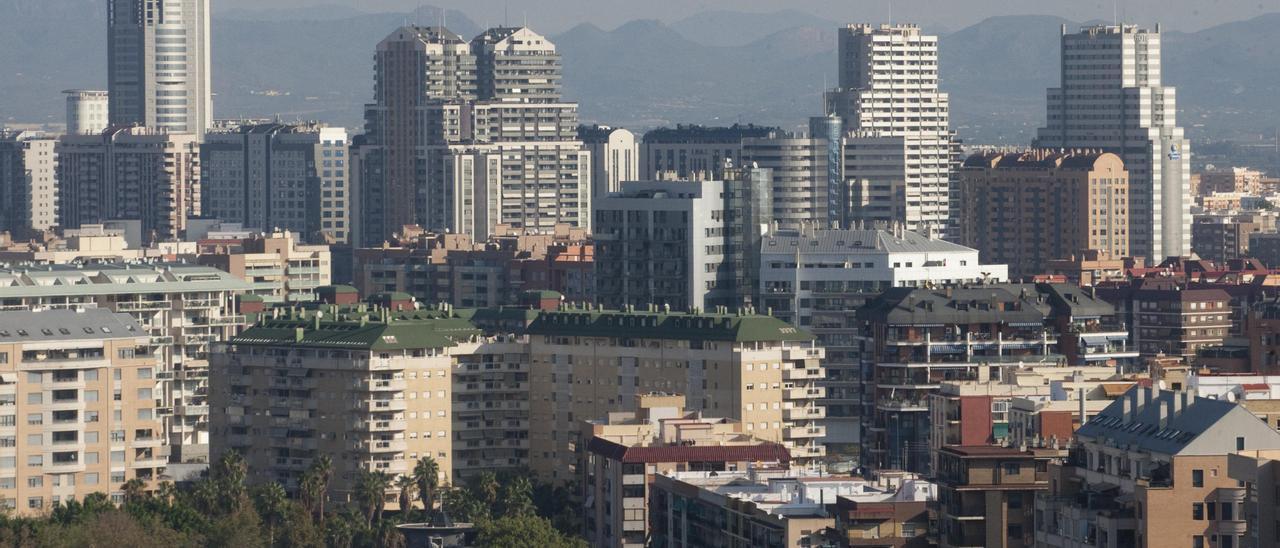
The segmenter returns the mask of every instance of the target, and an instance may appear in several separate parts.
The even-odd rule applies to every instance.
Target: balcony
[[[875,401],[876,408],[886,411],[897,412],[921,412],[929,410],[928,400],[924,399],[907,399],[903,400],[895,399],[883,399]]]
[[[791,439],[816,438],[824,437],[826,434],[826,430],[824,426],[810,426],[806,427],[793,427],[785,429],[785,437]]]
[[[405,411],[407,406],[405,400],[401,399],[392,399],[388,400],[367,400],[360,403],[360,408],[367,412],[401,412]]]
[[[786,399],[792,400],[815,399],[826,397],[826,387],[809,387],[807,388],[794,388],[786,389],[785,394]]]
[[[407,427],[407,421],[403,419],[395,419],[391,420],[380,420],[358,421],[352,424],[353,431],[374,432],[393,432],[404,431]]]
[[[184,416],[205,416],[209,415],[209,405],[199,404],[201,405],[177,405],[174,409],[174,414]]]
[[[405,379],[362,379],[356,386],[362,390],[374,392],[399,392],[407,389],[407,383]]]
[[[822,358],[824,354],[824,348],[795,347],[783,348],[783,359],[789,361],[794,360],[817,359]]]
[[[813,407],[795,407],[789,408],[784,411],[784,418],[788,420],[812,420],[821,419],[826,417],[826,408],[821,406],[815,406]]]
[[[406,440],[378,440],[366,441],[362,443],[363,449],[370,453],[404,453],[407,449],[407,445]]]
[[[116,312],[142,312],[168,310],[173,306],[169,301],[122,301],[116,303]]]
[[[818,368],[793,368],[784,370],[784,379],[789,380],[821,379],[825,378],[825,370]]]
[[[361,464],[361,468],[370,471],[379,471],[394,475],[403,474],[407,472],[408,468],[406,461],[397,459],[398,460],[376,461],[367,461]]]

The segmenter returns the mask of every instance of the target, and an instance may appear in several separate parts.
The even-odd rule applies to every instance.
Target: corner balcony
[[[368,400],[361,402],[360,409],[367,412],[402,412],[406,410],[407,404],[405,400],[401,399],[392,399],[388,400]]]
[[[798,387],[785,390],[785,398],[789,400],[819,399],[826,396],[826,387]]]
[[[798,426],[784,429],[784,436],[789,439],[816,438],[824,437],[826,434],[826,430],[825,426]]]
[[[818,368],[792,368],[784,370],[784,379],[789,380],[817,380],[825,378],[825,370]]]
[[[788,420],[811,420],[822,419],[826,417],[826,408],[821,406],[816,406],[812,407],[794,407],[784,410],[784,418]]]

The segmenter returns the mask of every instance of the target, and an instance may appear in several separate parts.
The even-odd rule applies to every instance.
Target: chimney
[[[1149,393],[1144,387],[1137,387],[1130,391],[1128,395],[1131,402],[1130,409],[1132,414],[1125,419],[1131,422],[1135,420],[1147,401],[1149,403]]]
[[[1168,426],[1170,419],[1178,412],[1177,405],[1178,399],[1176,394],[1171,394],[1169,400],[1155,400],[1159,410],[1159,428],[1165,428]]]
[[[1079,421],[1082,426],[1086,423],[1086,394],[1084,388],[1078,388],[1077,391],[1079,401],[1078,403]]]

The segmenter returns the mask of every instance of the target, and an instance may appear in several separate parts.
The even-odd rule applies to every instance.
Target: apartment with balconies
[[[456,481],[461,481],[481,472],[513,471],[526,467],[529,461],[530,400],[530,356],[528,352],[529,337],[515,331],[503,330],[499,332],[457,341],[452,378],[453,473]],[[516,313],[523,317],[526,311],[489,309],[473,313],[490,319],[493,315]]]
[[[1133,388],[1078,429],[1067,460],[1049,467],[1050,488],[1037,496],[1035,536],[1038,546],[1103,548],[1185,546],[1238,547],[1249,538],[1246,501],[1248,478],[1231,476],[1228,463],[1234,453],[1280,450],[1280,434],[1241,406],[1226,400],[1199,397],[1192,391],[1163,390],[1158,386]]]
[[[270,234],[246,232],[232,233],[210,233],[209,238],[199,242],[200,254],[197,259],[200,264],[215,267],[250,283],[247,293],[261,297],[268,304],[312,302],[317,299],[315,289],[332,284],[332,263],[329,245],[305,245],[299,242],[296,234],[285,231],[277,231]]]
[[[1229,477],[1241,483],[1244,488],[1243,517],[1249,532],[1237,544],[1242,548],[1260,548],[1276,546],[1280,541],[1280,477],[1277,473],[1280,461],[1280,450],[1256,450],[1239,452],[1227,456]]]
[[[213,458],[234,450],[246,457],[251,481],[277,482],[293,493],[298,487],[301,474],[319,455],[329,455],[335,468],[329,496],[336,501],[349,501],[362,471],[380,471],[395,476],[411,474],[414,461],[429,456],[439,462],[442,482],[452,478],[454,436],[453,427],[453,373],[460,350],[453,338],[477,333],[467,321],[455,318],[395,314],[385,310],[343,313],[334,306],[324,314],[295,315],[264,320],[231,340],[213,363],[223,374],[215,378],[211,387]]]
[[[980,445],[976,446],[946,446],[939,451],[936,479],[938,486],[938,545],[943,548],[1020,548],[1035,546],[1034,515],[1036,494],[1049,488],[1047,469],[1050,461],[1063,455],[1065,451],[1048,448],[1033,449]]]
[[[149,337],[150,351],[159,361],[154,377],[160,382],[155,395],[159,403],[155,411],[163,422],[163,434],[169,442],[173,462],[197,462],[206,460],[209,452],[207,395],[210,347],[214,343],[226,340],[246,326],[247,318],[236,313],[236,300],[250,285],[224,272],[213,268],[186,264],[146,264],[105,263],[93,264],[22,266],[0,269],[0,310],[69,309],[88,309],[99,308],[129,314]]]
[[[978,251],[912,232],[897,225],[883,229],[817,229],[809,227],[793,231],[774,230],[764,236],[760,256],[761,305],[769,314],[813,332],[820,346],[825,347],[827,376],[820,384],[826,388],[827,435],[823,440],[831,454],[847,458],[857,457],[862,437],[862,366],[864,339],[859,336],[861,324],[856,317],[857,309],[888,288],[1007,281],[1005,266],[979,264]]]
[[[1072,355],[1064,354],[1063,335],[1075,326],[1104,317],[1113,308],[1072,286],[1047,284],[987,284],[935,289],[891,288],[858,311],[858,318],[864,322],[862,337],[866,339],[863,417],[868,434],[863,437],[862,465],[926,472],[931,464],[929,398],[946,381],[988,381],[1000,379],[1004,368],[1034,366],[1038,370],[1080,365],[1089,361],[1077,351]],[[1107,360],[1107,365],[1122,368],[1122,362]]]
[[[648,516],[649,485],[657,474],[688,471],[733,472],[756,466],[788,467],[791,455],[785,446],[746,435],[740,422],[729,419],[706,417],[697,412],[689,413],[684,410],[684,397],[678,394],[651,393],[637,395],[636,412],[610,413],[607,418],[583,421],[579,440],[578,485],[586,511],[583,528],[584,536],[595,546],[615,548],[643,548],[649,535]]]
[[[825,377],[823,353],[811,334],[772,317],[743,313],[676,313],[651,309],[647,311],[614,311],[569,308],[541,313],[528,327],[531,360],[530,467],[544,478],[560,483],[576,478],[576,431],[579,421],[607,416],[612,411],[635,411],[636,395],[656,391],[684,394],[687,410],[740,421],[746,434],[786,446],[795,465],[807,467],[825,455],[822,398],[826,392],[817,382]]]
[[[162,366],[150,343],[146,329],[127,314],[98,308],[73,310],[0,311],[0,505],[20,515],[43,515],[58,504],[99,492],[108,494],[114,502],[123,502],[123,483],[138,478],[150,489],[164,472],[169,448],[164,422],[159,412],[161,381],[155,376]]]

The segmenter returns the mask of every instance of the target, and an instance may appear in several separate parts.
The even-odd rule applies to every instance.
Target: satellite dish
[[[1158,380],[1157,386],[1159,390],[1165,390],[1167,389],[1166,384],[1163,380],[1159,381]]]
[[[1235,393],[1233,392],[1227,392],[1226,394],[1226,398],[1228,402],[1232,402],[1233,403],[1236,401],[1237,397]]]

